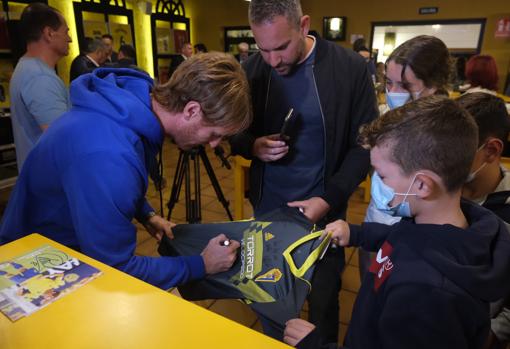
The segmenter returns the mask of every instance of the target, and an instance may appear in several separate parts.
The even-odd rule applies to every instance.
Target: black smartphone
[[[289,132],[290,130],[290,125],[292,122],[293,117],[294,113],[294,109],[290,108],[285,118],[282,126],[280,132],[280,138],[285,141],[288,141],[290,138]]]

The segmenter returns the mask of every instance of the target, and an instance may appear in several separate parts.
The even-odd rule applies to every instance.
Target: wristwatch
[[[155,211],[151,211],[147,213],[144,218],[144,225],[147,222],[153,217],[157,215]]]

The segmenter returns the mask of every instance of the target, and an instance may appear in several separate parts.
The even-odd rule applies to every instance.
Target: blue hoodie
[[[71,87],[72,109],[52,124],[29,155],[10,198],[0,229],[0,243],[5,243],[35,232],[68,246],[80,249],[83,253],[161,288],[167,288],[206,275],[203,260],[200,256],[180,257],[144,257],[135,255],[137,229],[131,221],[135,217],[143,217],[152,209],[145,199],[148,182],[148,175],[145,158],[156,155],[163,141],[163,131],[158,119],[152,111],[150,93],[153,84],[152,79],[143,73],[128,69],[97,69],[93,73],[84,75],[74,81]]]

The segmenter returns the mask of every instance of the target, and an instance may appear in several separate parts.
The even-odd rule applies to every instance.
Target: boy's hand
[[[315,223],[324,217],[330,209],[330,205],[326,201],[320,197],[312,197],[306,200],[289,202],[286,204],[290,207],[295,207],[299,208],[302,213],[313,223]]]
[[[325,228],[321,239],[326,235],[330,233],[332,242],[340,246],[347,246],[349,242],[350,236],[350,229],[348,223],[343,220],[338,220],[328,224]]]
[[[290,320],[286,322],[286,326],[284,332],[284,339],[283,337],[284,342],[292,346],[296,346],[299,342],[311,332],[312,332],[315,327],[314,325],[304,320],[297,318]]]

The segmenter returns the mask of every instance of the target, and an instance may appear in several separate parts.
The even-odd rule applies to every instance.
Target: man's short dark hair
[[[123,57],[129,58],[135,60],[136,56],[136,52],[132,45],[124,44],[122,45],[121,45],[119,49],[119,53],[121,53],[125,56]]]
[[[109,34],[103,34],[101,38],[104,38],[102,39],[106,38],[111,40],[112,42],[113,40],[113,36]]]
[[[420,170],[430,170],[440,177],[447,191],[451,193],[461,188],[464,184],[471,167],[477,147],[478,129],[474,120],[468,112],[455,101],[443,96],[433,95],[410,102],[401,107],[389,111],[369,124],[362,126],[360,133],[360,142],[364,147],[369,148],[386,144],[391,147],[391,161],[398,165],[404,174],[409,175]]]
[[[20,20],[20,26],[23,36],[27,43],[38,41],[41,38],[44,28],[49,27],[55,31],[59,29],[63,23],[62,22],[60,13],[56,9],[45,4],[36,2],[28,5],[23,11]]]
[[[299,29],[301,17],[303,16],[300,0],[281,0],[277,1],[273,0],[252,0],[249,5],[249,18],[250,24],[254,24],[259,25],[265,23],[272,23],[275,17],[282,16],[286,18],[289,24],[294,25]]]
[[[478,92],[474,93],[467,93],[458,98],[457,101],[459,105],[467,110],[473,117],[479,128],[479,146],[483,144],[489,136],[497,138],[506,144],[510,127],[510,123],[509,116],[506,109],[505,102],[499,97],[487,93]]]
[[[201,43],[197,43],[194,47],[196,50],[204,53],[208,52],[207,47],[206,48],[205,44]]]

